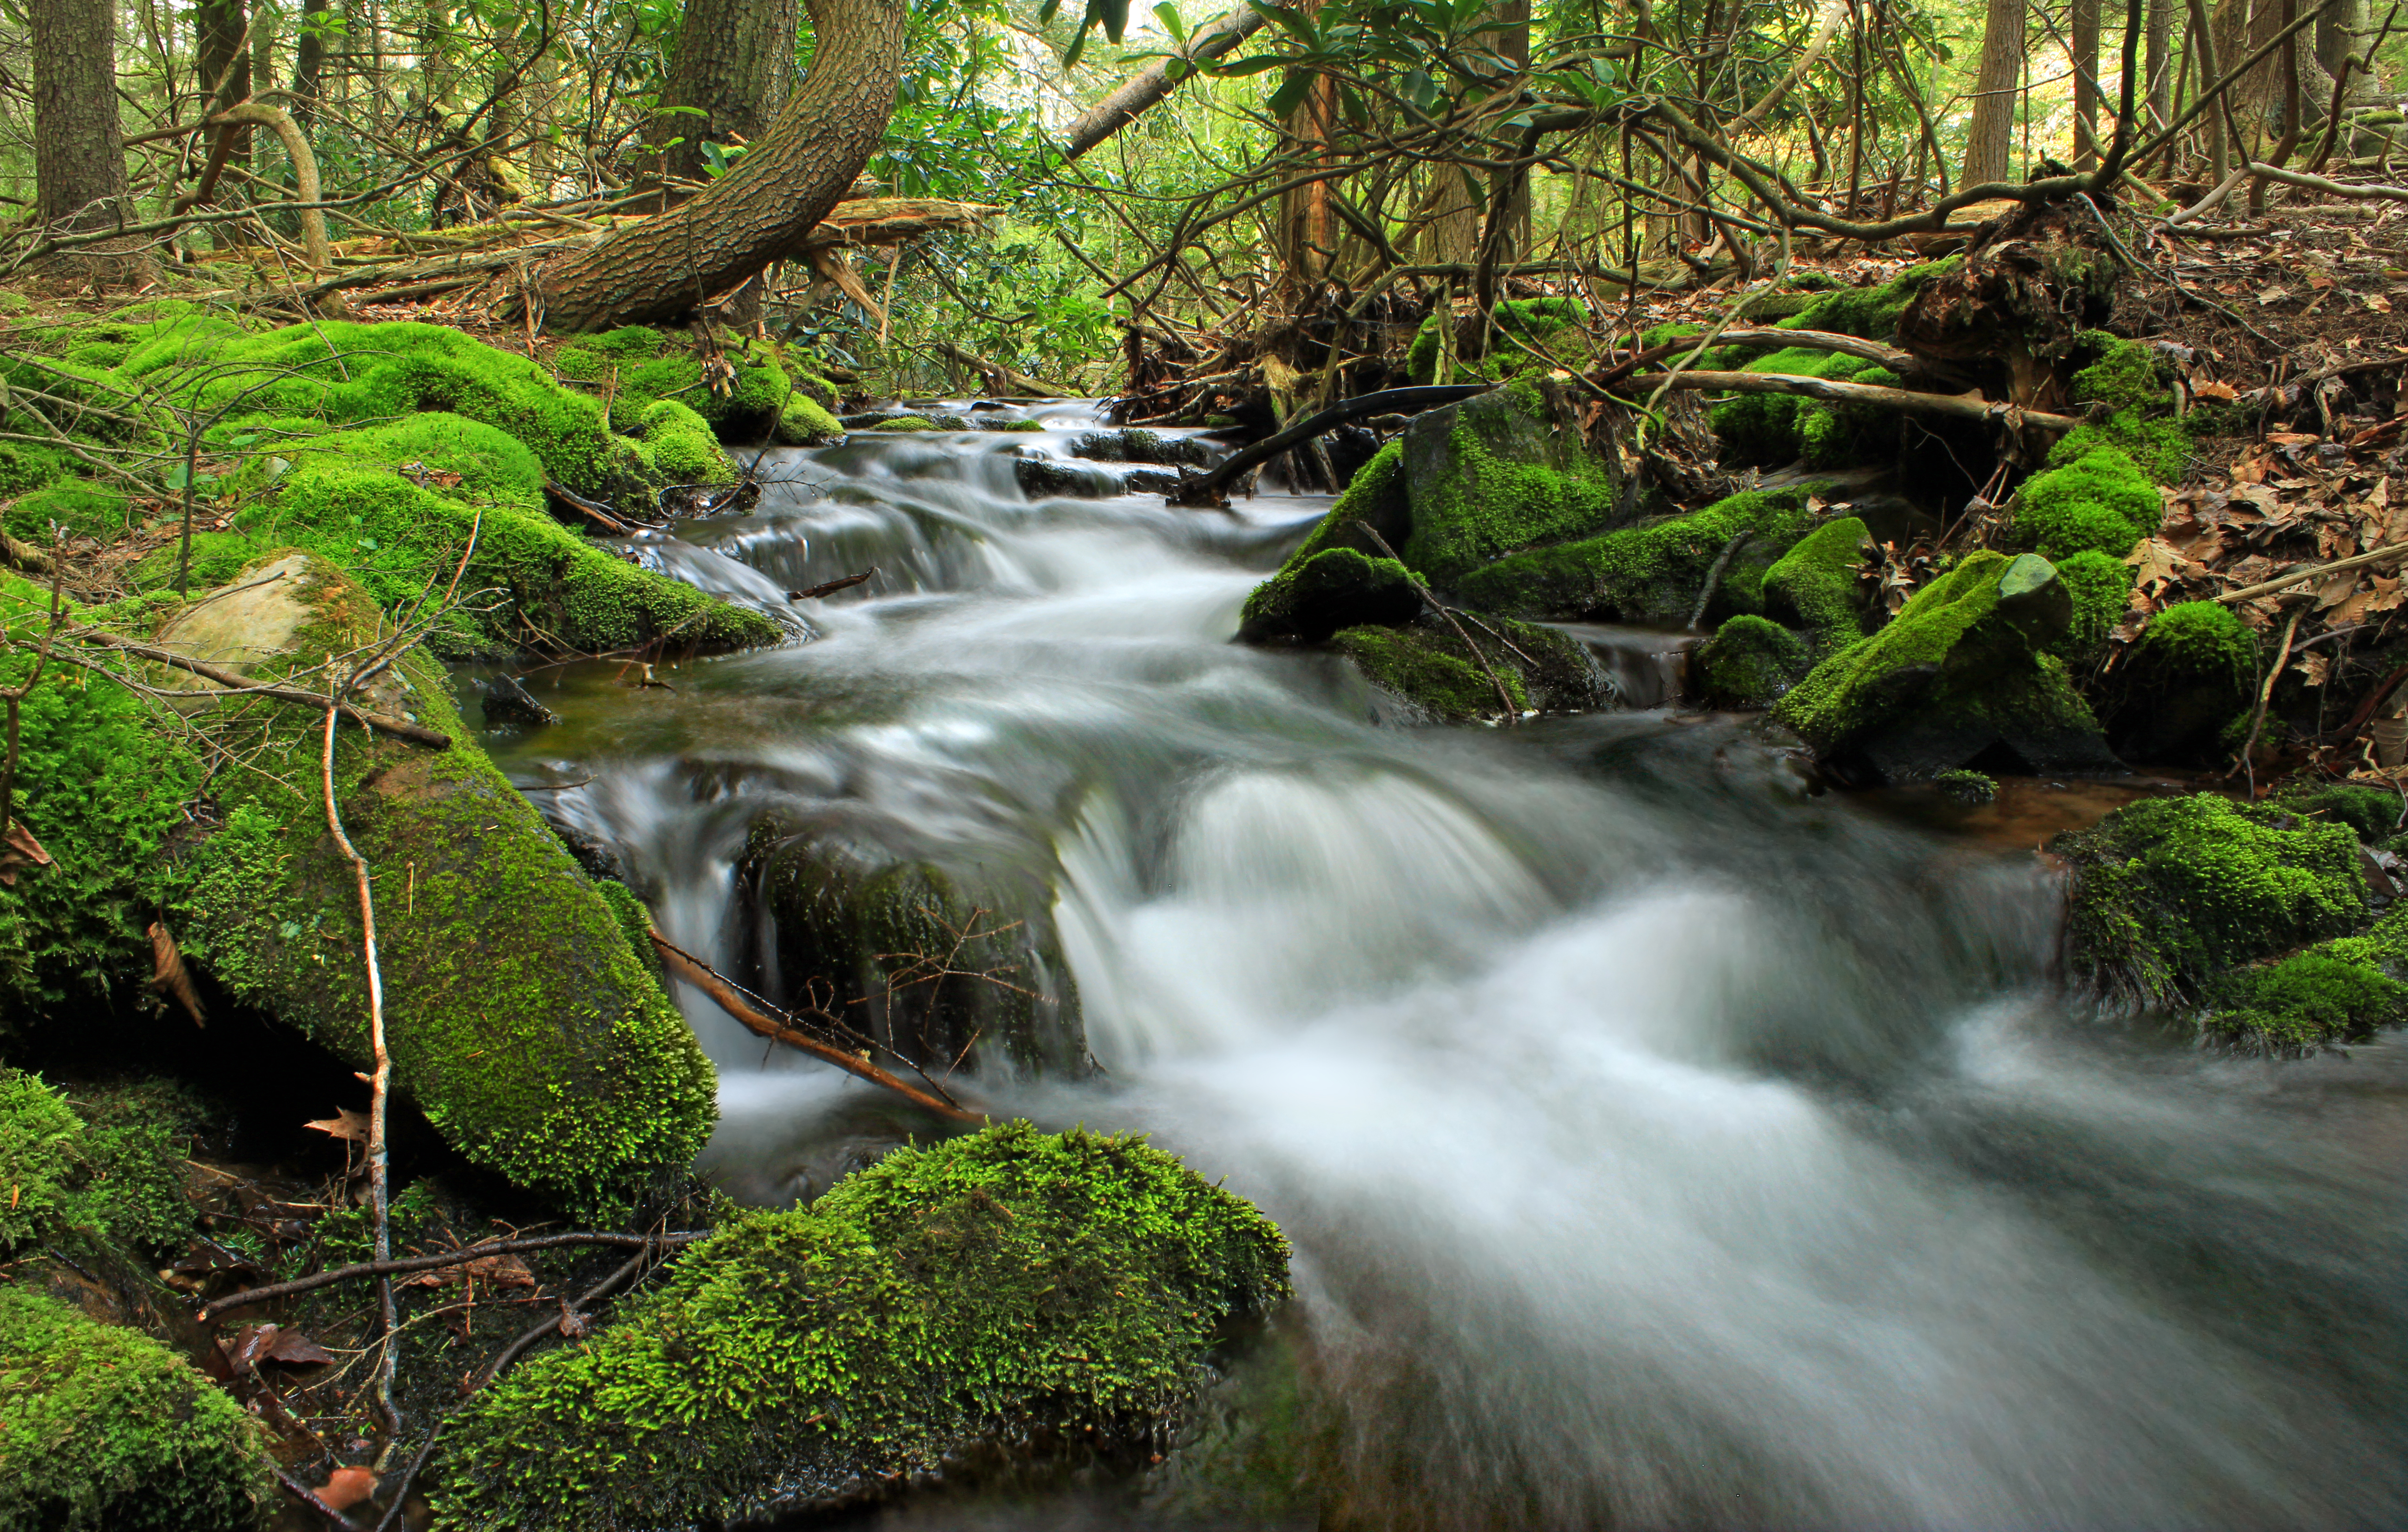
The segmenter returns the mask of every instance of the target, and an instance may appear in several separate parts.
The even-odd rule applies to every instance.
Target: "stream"
[[[1156,1465],[910,1497],[858,1518],[878,1528],[1397,1527],[2399,1527],[2408,1521],[2408,1056],[2397,1038],[2299,1065],[2223,1059],[2066,1008],[2052,988],[2056,894],[2026,835],[1987,809],[1938,827],[1877,796],[1818,795],[1742,721],[1667,712],[1645,635],[1597,631],[1632,708],[1499,728],[1404,729],[1338,660],[1233,646],[1240,604],[1327,502],[1267,494],[1225,514],[1167,508],[1158,494],[1030,499],[1014,454],[1067,455],[1092,406],[1038,409],[1044,431],[856,435],[837,448],[770,453],[762,504],[640,548],[677,577],[809,624],[810,641],[660,670],[672,688],[634,689],[615,660],[541,669],[526,682],[563,722],[488,742],[549,814],[612,847],[674,940],[728,962],[740,950],[732,872],[749,823],[777,803],[905,854],[1043,880],[1100,1071],[1086,1080],[978,1076],[986,1105],[1050,1125],[1139,1131],[1261,1205],[1294,1240],[1298,1299],[1234,1366],[1184,1447]],[[705,1162],[743,1200],[785,1204],[932,1124],[810,1059],[776,1056],[695,992],[677,996],[721,1071],[723,1120]],[[878,578],[822,600],[785,594],[876,566]]]

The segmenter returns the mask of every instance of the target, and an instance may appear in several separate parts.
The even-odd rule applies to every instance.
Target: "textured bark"
[[[127,221],[127,181],[115,85],[113,7],[110,0],[33,0],[28,8],[32,54],[37,217],[42,222],[88,229]]]
[[[316,126],[322,89],[325,51],[322,29],[327,23],[328,0],[302,0],[301,17],[294,42],[294,68],[292,90],[296,98],[294,115],[306,131]]]
[[[1983,49],[1979,64],[1971,121],[1968,132],[1965,170],[1961,184],[1969,186],[2009,179],[2020,73],[2024,60],[2025,0],[1987,0]]]
[[[2075,168],[2086,171],[2097,167],[2100,150],[2098,132],[2100,96],[2099,75],[2100,21],[2100,0],[2071,0],[2071,40],[2073,79]]]
[[[249,98],[251,93],[251,61],[245,48],[246,18],[242,0],[200,0],[194,12],[197,35],[197,84],[204,96],[205,110],[215,112]],[[249,124],[234,126],[229,149],[232,156],[248,164],[251,137]]]
[[[693,179],[705,179],[707,164],[701,146],[707,141],[726,145],[739,137],[750,146],[775,122],[785,102],[794,67],[798,17],[796,0],[688,0],[652,134],[654,144],[680,140],[661,152],[658,168],[664,174]]]
[[[1077,160],[1169,93],[1177,85],[1165,62],[1131,77],[1073,122],[1064,135],[1063,153],[1066,160]],[[1265,13],[1247,7],[1227,13],[1203,30],[1194,34],[1184,56],[1191,61],[1211,60],[1226,54],[1267,22]]]
[[[2174,0],[2148,0],[2146,15],[2144,78],[2147,83],[2146,97],[2154,122],[2160,127],[2171,122],[2174,65],[2172,50]]]
[[[2332,93],[2332,76],[2318,60],[2315,50],[2303,44],[2280,50],[2247,72],[2225,96],[2232,120],[2258,158],[2289,124],[2280,122],[2290,89],[2297,88],[2307,121],[2321,120]],[[2225,0],[2214,12],[2213,36],[2215,54],[2229,65],[2245,58],[2283,31],[2283,0]],[[2293,73],[2287,84],[2284,66],[2286,54],[2289,55]]]
[[[892,112],[905,48],[906,13],[902,0],[810,0],[817,46],[811,70],[770,128],[729,174],[689,201],[553,262],[535,281],[548,322],[568,330],[674,318],[800,250],[816,225],[835,208],[876,150]]]

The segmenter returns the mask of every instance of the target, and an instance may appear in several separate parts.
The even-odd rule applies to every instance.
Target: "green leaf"
[[[1187,30],[1176,6],[1168,0],[1165,0],[1153,7],[1153,12],[1171,37],[1183,46],[1188,39]]]
[[[1301,106],[1311,91],[1315,76],[1311,70],[1290,69],[1283,84],[1268,100],[1266,109],[1270,116],[1283,119],[1291,115]]]

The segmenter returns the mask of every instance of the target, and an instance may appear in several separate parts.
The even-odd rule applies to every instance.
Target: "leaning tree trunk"
[[[1964,186],[2007,180],[2010,175],[2014,127],[2024,54],[2025,0],[1988,0],[1971,121],[1968,131]]]
[[[798,18],[796,0],[688,0],[652,133],[653,142],[670,146],[661,151],[659,169],[666,175],[699,180],[706,177],[705,141],[727,144],[739,137],[750,146],[776,121],[784,103],[794,65]]]
[[[547,322],[568,330],[674,318],[759,272],[769,262],[798,253],[810,231],[837,204],[875,151],[893,111],[905,47],[906,9],[902,0],[809,0],[818,47],[803,86],[732,171],[691,200],[552,262],[535,279]]]
[[[37,221],[53,227],[86,230],[126,222],[131,210],[119,113],[114,58],[114,7],[111,0],[33,0],[29,6]]]
[[[197,30],[196,69],[202,116],[210,115],[249,98],[251,93],[251,58],[245,46],[247,23],[243,0],[203,0],[194,10]],[[212,159],[222,164],[228,161],[250,165],[251,133],[248,123],[220,129],[224,142],[212,146]],[[232,229],[222,224],[212,227],[212,243],[221,250],[235,242]],[[214,195],[199,199],[193,206],[206,208],[215,205]]]

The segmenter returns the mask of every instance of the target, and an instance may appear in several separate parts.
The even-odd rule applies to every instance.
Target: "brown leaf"
[[[338,1107],[336,1116],[328,1119],[307,1121],[303,1125],[324,1133],[338,1139],[365,1144],[368,1141],[370,1123],[367,1114]]]
[[[2379,293],[2360,294],[2364,306],[2369,310],[2381,313],[2388,313],[2392,311],[2392,307],[2387,297]]]
[[[173,995],[184,1008],[197,1026],[205,1026],[205,1013],[192,980],[171,934],[164,923],[153,922],[149,927],[148,934],[152,945],[154,971],[149,986],[157,993]]]
[[[2318,610],[2327,610],[2340,605],[2353,594],[2358,588],[2361,577],[2359,571],[2347,570],[2329,577],[2315,588]]]
[[[2136,569],[2136,589],[2157,594],[2198,572],[2198,567],[2171,544],[2160,537],[2152,537],[2142,544],[2122,561]]]
[[[375,1492],[377,1477],[373,1469],[366,1467],[340,1467],[333,1470],[326,1483],[315,1487],[312,1493],[332,1510],[342,1511],[369,1498]]]
[[[2314,435],[2292,432],[2269,432],[2264,439],[2271,443],[2286,446],[2302,445],[2315,442],[2322,438]]]
[[[409,1280],[406,1284],[431,1288],[463,1282],[472,1278],[484,1280],[497,1286],[533,1288],[539,1285],[530,1268],[515,1255],[505,1255],[483,1257],[426,1272]]]
[[[2329,654],[2319,652],[2302,655],[2294,661],[2292,667],[2305,677],[2305,684],[2312,687],[2322,687],[2328,680],[2331,660]]]
[[[2256,293],[2257,302],[2261,306],[2269,306],[2289,299],[2292,295],[2288,290],[2277,284],[2271,284]]]
[[[2238,400],[2239,391],[2231,384],[2217,379],[2192,384],[2192,393],[2196,397],[2228,401]]]
[[[0,838],[0,885],[15,886],[18,871],[23,868],[48,866],[53,864],[53,859],[40,844],[22,822],[12,819]]]
[[[332,1364],[337,1358],[302,1332],[290,1327],[278,1327],[273,1342],[264,1353],[265,1359],[287,1366],[308,1366]]]

